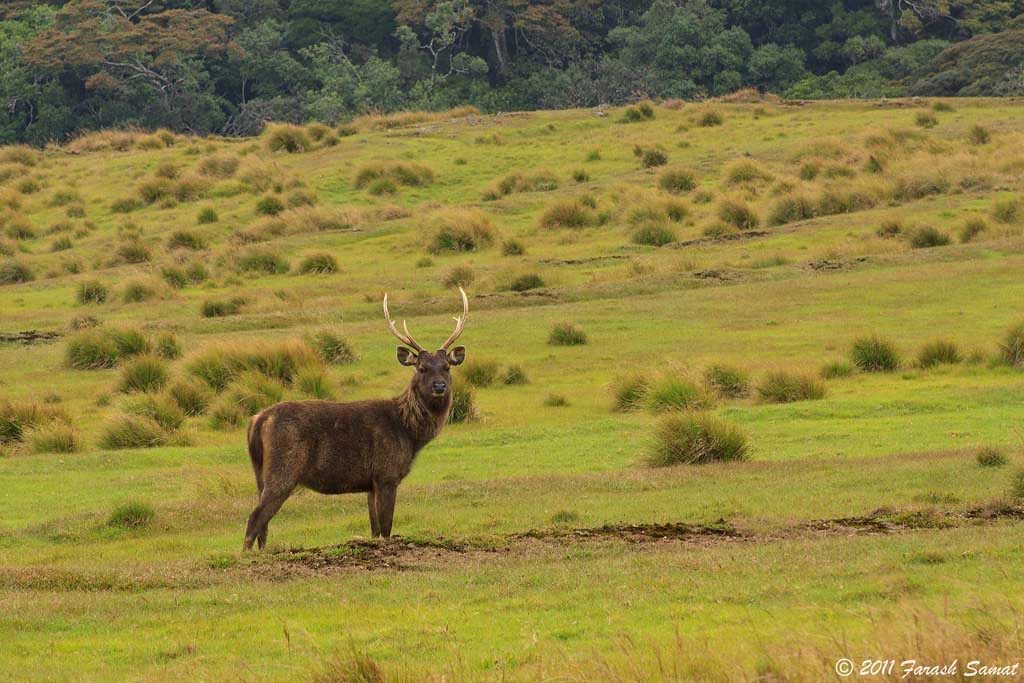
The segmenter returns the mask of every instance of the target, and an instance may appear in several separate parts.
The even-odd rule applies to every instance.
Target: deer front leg
[[[382,483],[376,487],[375,496],[380,535],[388,539],[391,535],[394,510],[396,500],[397,484],[393,483]]]
[[[375,494],[375,490],[372,487],[368,494],[368,509],[371,532],[372,537],[376,538],[380,536],[380,527],[378,519],[377,502],[376,503],[377,498]]]

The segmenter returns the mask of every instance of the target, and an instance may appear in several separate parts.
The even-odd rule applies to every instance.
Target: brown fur
[[[262,549],[266,543],[268,523],[298,485],[326,494],[364,492],[368,493],[368,509],[372,536],[390,537],[397,487],[409,472],[418,452],[438,434],[447,420],[452,401],[450,367],[462,362],[466,351],[461,347],[445,352],[415,354],[400,346],[399,362],[417,368],[411,384],[400,396],[390,399],[342,403],[323,401],[295,401],[279,403],[264,410],[251,418],[246,436],[260,498],[247,524],[244,548],[249,549],[256,540]]]

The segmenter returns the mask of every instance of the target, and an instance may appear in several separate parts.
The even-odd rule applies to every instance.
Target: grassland
[[[340,129],[273,127],[258,140],[195,139],[163,133],[103,132],[51,149],[0,148],[0,404],[0,670],[16,679],[209,680],[756,679],[822,680],[837,657],[1013,662],[1022,658],[1024,491],[1024,381],[1006,334],[1024,318],[1024,120],[1016,100],[950,100],[803,104],[751,101],[653,105],[648,116],[615,109],[479,116],[473,112],[364,118]],[[451,425],[424,452],[399,492],[394,542],[369,544],[364,498],[298,493],[272,522],[267,553],[241,554],[243,524],[256,496],[242,431],[247,412],[281,397],[367,398],[397,393],[407,382],[379,310],[384,291],[421,341],[444,339],[458,305],[454,283],[471,292],[470,323],[464,336],[474,377],[495,379],[476,390],[474,419]],[[688,396],[746,436],[745,460],[667,467],[646,464],[658,426]],[[859,372],[854,343],[875,337],[894,347],[895,369]],[[654,388],[630,410],[616,409],[614,387],[638,373]],[[724,398],[704,378],[712,366],[729,368],[744,386]],[[585,334],[585,344],[552,344],[552,328],[566,322]],[[781,393],[766,384],[777,377],[804,379]],[[196,404],[175,400],[178,384],[191,386]],[[508,367],[516,365],[528,381],[504,384]],[[205,386],[209,367],[225,371],[217,387]],[[950,344],[921,358],[918,351],[939,339]],[[325,354],[323,334],[347,344]],[[981,448],[998,454],[979,465]]]

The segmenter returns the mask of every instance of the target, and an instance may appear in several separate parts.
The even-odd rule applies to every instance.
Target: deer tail
[[[257,486],[260,493],[262,493],[264,487],[263,474],[263,464],[264,454],[262,432],[263,425],[266,418],[265,411],[262,411],[251,418],[248,425],[247,434],[248,451],[256,479]]]

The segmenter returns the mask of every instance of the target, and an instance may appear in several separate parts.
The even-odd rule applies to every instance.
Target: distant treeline
[[[256,134],[266,120],[338,122],[362,113],[412,109],[440,110],[469,103],[487,112],[616,104],[647,97],[697,99],[751,87],[802,99],[915,95],[1024,95],[1024,0],[429,0],[80,0],[40,2],[9,0],[0,11],[0,143],[62,141],[83,130],[115,126],[164,127],[187,133]]]

